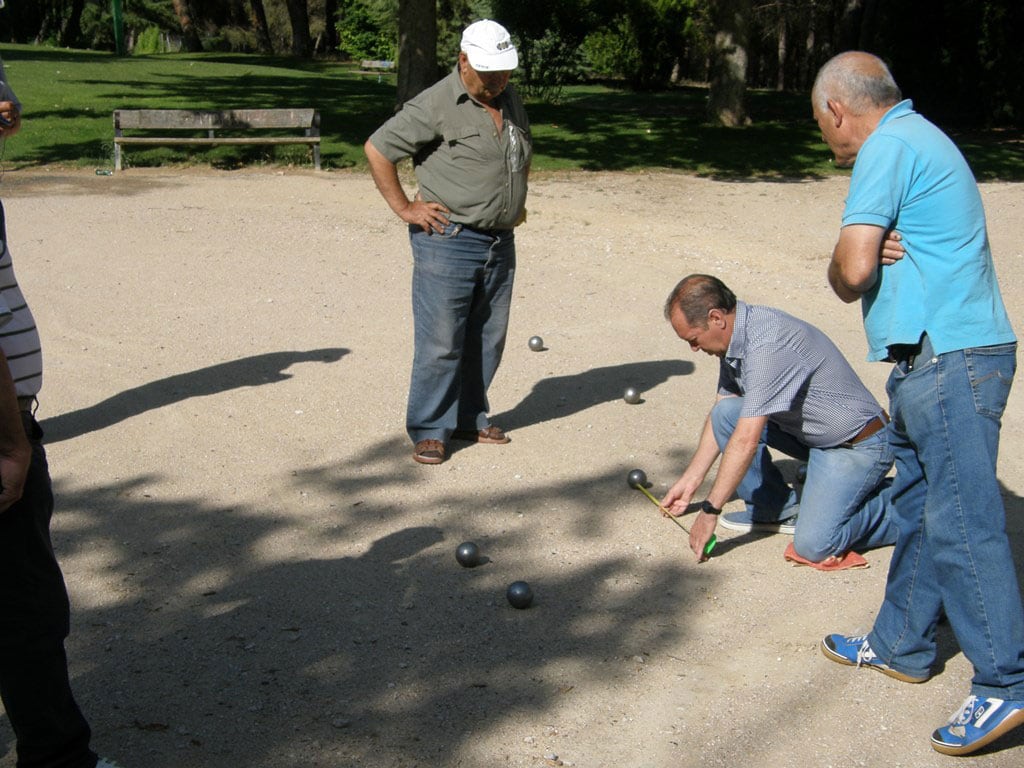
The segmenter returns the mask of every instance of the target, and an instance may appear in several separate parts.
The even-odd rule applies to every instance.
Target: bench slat
[[[146,130],[190,130],[266,128],[312,128],[318,125],[318,116],[315,109],[264,109],[204,110],[144,109],[140,110],[118,110],[114,112],[115,128]]]
[[[211,145],[306,144],[312,147],[315,170],[320,170],[320,119],[318,110],[308,108],[298,109],[276,108],[269,109],[195,110],[161,109],[115,110],[113,114],[115,171],[122,168],[122,145]],[[215,136],[213,131],[243,132],[255,129],[302,129],[304,134],[300,136]],[[125,129],[144,131],[179,131],[186,132],[207,131],[207,137],[198,137],[167,135],[159,136],[124,136]]]
[[[272,137],[121,137],[114,139],[117,144],[141,144],[158,145],[181,144],[203,144],[207,145],[232,144],[238,145],[243,144],[255,145],[260,144],[320,144],[320,137],[278,136]]]

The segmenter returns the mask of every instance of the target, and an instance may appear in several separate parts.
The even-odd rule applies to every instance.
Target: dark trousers
[[[90,729],[75,701],[69,683],[64,641],[69,631],[69,604],[63,577],[53,551],[48,528],[53,510],[52,488],[40,428],[30,414],[22,414],[34,453],[22,499],[0,515],[0,696],[17,740],[17,768],[93,768],[98,757],[89,749]]]

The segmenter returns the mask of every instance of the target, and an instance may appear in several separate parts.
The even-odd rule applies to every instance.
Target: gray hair
[[[860,51],[849,51],[837,55],[823,65],[817,75],[812,91],[812,103],[819,112],[826,112],[828,100],[841,101],[853,114],[862,115],[875,109],[891,107],[902,99],[901,92],[885,63],[879,57]]]

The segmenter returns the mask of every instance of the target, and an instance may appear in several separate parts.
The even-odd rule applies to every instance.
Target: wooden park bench
[[[360,64],[360,69],[370,71],[393,71],[395,68],[395,62],[388,60],[362,60]]]
[[[395,62],[388,60],[362,60],[360,63],[360,70],[366,72],[377,72],[377,83],[383,82],[383,73],[393,72],[395,69]]]
[[[120,109],[113,112],[114,134],[114,166],[116,171],[122,170],[122,146],[127,145],[262,145],[309,144],[312,148],[314,169],[320,170],[320,115],[316,109],[298,109],[276,108],[267,109],[203,110],[171,109]],[[302,135],[280,135],[281,130],[302,129]],[[273,131],[263,135],[242,135],[253,131]],[[125,130],[144,132],[140,135],[125,135]]]

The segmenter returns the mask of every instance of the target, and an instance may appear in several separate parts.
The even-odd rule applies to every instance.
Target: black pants
[[[27,413],[22,416],[34,452],[22,499],[0,515],[0,696],[17,739],[18,768],[94,768],[97,758],[89,748],[90,730],[73,697],[68,678],[64,641],[69,631],[69,604],[63,577],[53,551],[48,528],[53,510],[52,487],[38,423]]]

